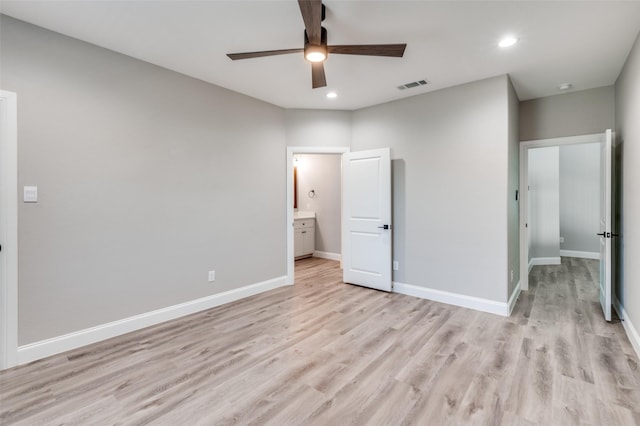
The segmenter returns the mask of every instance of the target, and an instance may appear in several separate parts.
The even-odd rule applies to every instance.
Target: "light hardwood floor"
[[[296,263],[296,284],[39,361],[0,373],[0,425],[76,424],[81,425],[139,424],[184,425],[206,424],[341,425],[349,424],[398,425],[490,424],[495,425],[627,425],[640,424],[640,376],[638,360],[620,324],[604,322],[597,300],[597,262],[563,257],[562,266],[535,266],[531,278],[531,291],[522,294],[510,319],[410,297],[343,284],[338,262],[310,258]]]

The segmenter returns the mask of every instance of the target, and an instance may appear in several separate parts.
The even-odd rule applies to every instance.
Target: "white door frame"
[[[528,275],[529,275],[528,248],[528,239],[529,235],[527,231],[529,195],[528,186],[528,153],[529,149],[536,148],[569,145],[592,143],[600,143],[604,136],[604,132],[602,133],[564,137],[546,139],[523,141],[520,142],[520,176],[519,183],[520,205],[520,276],[521,290],[526,292],[529,288]]]
[[[294,244],[293,215],[294,211],[293,204],[293,173],[294,155],[299,154],[342,154],[350,151],[350,147],[316,147],[292,146],[287,148],[286,152],[287,158],[286,188],[287,193],[286,200],[286,216],[287,242],[286,269],[287,271],[286,284],[293,285],[295,280],[294,253]]]
[[[17,97],[16,93],[0,90],[0,111],[4,125],[0,127],[0,169],[2,185],[0,187],[0,207],[2,211],[0,225],[0,233],[5,239],[1,241],[2,247],[0,270],[0,331],[0,370],[17,365],[17,273],[18,269],[17,216],[18,205],[17,186]]]

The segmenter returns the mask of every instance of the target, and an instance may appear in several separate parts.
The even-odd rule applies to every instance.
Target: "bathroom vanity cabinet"
[[[312,256],[315,250],[315,215],[308,214],[306,215],[299,215],[294,221],[294,257],[297,259]]]

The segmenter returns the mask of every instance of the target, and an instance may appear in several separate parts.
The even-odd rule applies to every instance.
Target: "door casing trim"
[[[312,146],[308,147],[304,146],[290,146],[286,148],[286,225],[287,246],[286,257],[286,284],[293,285],[295,280],[294,253],[293,210],[293,171],[294,155],[299,154],[343,154],[350,151],[350,147],[324,147]],[[342,204],[341,206],[341,216],[342,214]]]
[[[529,271],[528,250],[528,235],[525,226],[528,222],[528,217],[527,217],[529,200],[528,187],[528,153],[529,149],[535,148],[581,144],[592,143],[601,143],[606,131],[602,133],[564,137],[534,140],[520,141],[520,174],[519,183],[520,205],[519,213],[520,215],[519,224],[520,232],[520,283],[522,291],[527,291],[529,287],[528,275]]]
[[[17,310],[18,272],[18,215],[17,164],[17,93],[0,90],[0,101],[6,106],[6,116],[2,118],[6,121],[6,125],[2,130],[0,149],[0,172],[2,176],[3,187],[0,191],[0,207],[2,211],[0,227],[5,240],[1,242],[3,255],[0,276],[0,328],[0,370],[12,367],[17,364],[18,338],[17,334],[18,320]]]

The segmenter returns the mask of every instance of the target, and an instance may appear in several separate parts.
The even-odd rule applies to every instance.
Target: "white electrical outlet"
[[[399,269],[399,262],[397,261],[393,261],[393,270],[397,270],[396,271]]]
[[[208,281],[210,282],[214,282],[215,280],[215,271],[209,271],[208,274]]]
[[[513,282],[514,276],[514,272],[512,269],[510,272],[510,282]]]
[[[564,237],[560,237],[559,240],[560,243],[564,243]]]

